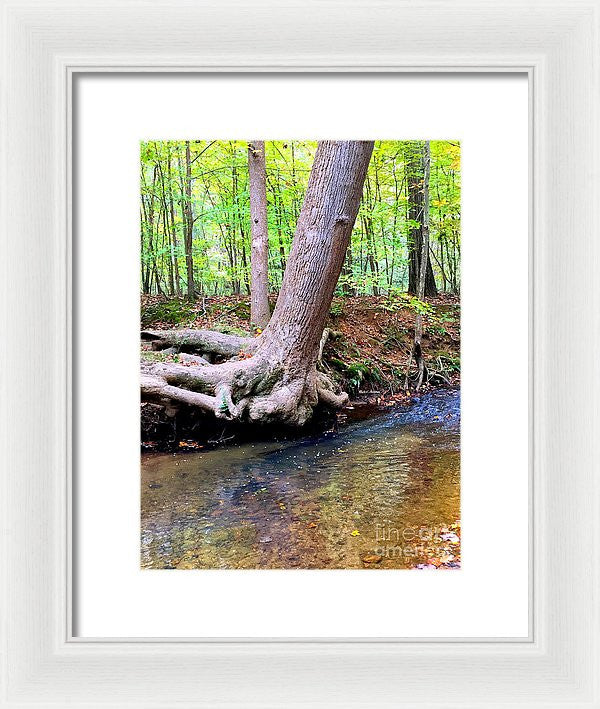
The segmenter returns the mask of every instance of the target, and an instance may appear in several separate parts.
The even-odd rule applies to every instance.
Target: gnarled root
[[[188,358],[189,364],[159,363],[142,363],[141,368],[142,372],[141,385],[142,393],[152,397],[166,398],[197,406],[213,412],[217,417],[231,420],[241,418],[245,407],[243,400],[261,378],[262,363],[253,358],[240,361],[231,361],[220,365],[200,364]],[[234,390],[238,396],[237,403],[233,397]]]
[[[201,356],[184,353],[180,353],[178,356],[180,361],[185,364],[190,364],[200,366],[205,366],[209,364],[209,360],[205,356]]]
[[[331,379],[325,374],[321,372],[317,372],[317,388],[319,400],[332,408],[341,408],[348,403],[349,397],[347,393],[343,391],[336,394],[334,385]]]
[[[260,338],[246,337],[231,335],[209,330],[199,330],[185,329],[183,330],[146,330],[141,332],[141,339],[152,342],[153,350],[163,350],[170,347],[175,347],[184,351],[202,354],[208,353],[230,358],[243,354],[249,354],[254,353]]]
[[[332,408],[337,409],[341,408],[348,403],[349,397],[345,391],[338,394],[330,390],[319,388],[318,390],[319,400]]]
[[[336,393],[334,384],[329,377],[313,368],[308,374],[288,371],[280,364],[271,362],[265,357],[258,355],[251,358],[214,365],[196,362],[194,358],[188,358],[185,364],[163,363],[142,363],[142,393],[152,398],[169,399],[201,408],[213,412],[215,416],[229,420],[246,420],[259,423],[281,423],[292,426],[302,426],[309,420],[319,401],[330,407],[340,408],[348,401],[346,392]]]
[[[201,393],[170,385],[164,378],[159,377],[146,374],[142,374],[141,379],[141,388],[142,394],[150,395],[155,397],[168,399],[194,406],[210,411],[217,414],[217,401],[214,397]]]

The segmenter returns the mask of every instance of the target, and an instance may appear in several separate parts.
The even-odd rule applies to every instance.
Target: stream
[[[245,569],[288,568],[335,569],[365,568],[376,569],[407,568],[448,569],[460,567],[460,393],[454,390],[440,390],[415,398],[409,407],[397,407],[368,420],[353,422],[334,432],[287,441],[266,441],[198,451],[167,454],[150,453],[142,455],[141,496],[141,567],[149,569]]]

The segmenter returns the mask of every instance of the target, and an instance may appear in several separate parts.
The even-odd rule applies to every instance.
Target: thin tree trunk
[[[166,253],[165,257],[167,261],[167,267],[168,281],[169,295],[175,295],[174,276],[173,269],[172,250],[172,246],[171,242],[167,208],[165,201],[162,213],[163,223],[163,237],[168,243],[168,256]]]
[[[168,193],[169,199],[169,204],[172,239],[172,254],[174,270],[174,274],[175,288],[177,296],[181,297],[181,287],[179,267],[178,256],[177,229],[175,223],[175,213],[172,187],[171,154],[169,148],[167,155],[168,156],[167,169]]]
[[[383,251],[386,277],[390,270],[389,258],[385,235],[384,220],[379,216],[379,223],[381,240],[381,244]],[[376,163],[375,170],[375,203],[382,204],[381,189],[379,178],[379,171]],[[378,279],[379,281],[379,267],[377,267]],[[387,287],[388,293],[389,291],[389,287]]]
[[[429,188],[430,166],[430,141],[425,141],[423,152],[423,210],[421,244],[421,249],[417,289],[417,298],[422,301],[425,294],[427,268],[429,249]],[[425,371],[425,367],[422,349],[422,341],[423,327],[422,316],[419,311],[416,316],[413,352],[417,366],[417,372],[416,389],[419,390],[423,382]]]
[[[352,250],[352,245],[350,240],[347,249],[346,256],[342,270],[343,283],[342,284],[342,291],[345,296],[351,296],[355,295],[355,291],[353,283],[353,273]]]
[[[176,240],[172,198],[169,207],[167,199],[167,190],[165,186],[165,179],[164,170],[158,158],[156,165],[160,175],[163,210],[163,225],[164,233],[167,238],[169,251],[168,266],[169,289],[171,295],[181,295],[179,283],[179,277],[178,266],[176,260]],[[171,192],[170,177],[170,152],[168,149],[167,156],[168,173],[167,177],[169,192]],[[168,220],[171,216],[171,221]]]
[[[283,237],[283,218],[284,206],[281,197],[281,187],[280,172],[278,168],[277,173],[277,179],[276,186],[269,182],[273,197],[275,212],[277,231],[279,254],[279,269],[281,272],[281,278],[278,279],[278,286],[282,282],[286,264],[286,255]]]
[[[188,298],[193,300],[195,297],[193,256],[192,250],[193,242],[193,220],[192,197],[191,161],[190,146],[190,141],[185,141],[185,162],[186,166],[185,185],[184,222],[185,228],[184,241],[186,261],[187,289],[187,294]]]
[[[154,218],[155,193],[157,169],[155,164],[153,171],[153,177],[148,208],[147,221],[148,248],[151,258],[151,264],[147,264],[147,282],[148,292],[151,293],[152,270],[154,273],[155,283],[157,287],[157,294],[159,291],[158,269],[153,241]]]
[[[373,219],[373,212],[374,204],[373,200],[370,180],[368,176],[366,177],[363,202],[365,208],[362,214],[363,229],[365,233],[367,244],[367,260],[371,275],[372,282],[371,285],[373,295],[378,296],[379,292],[378,282],[379,280],[379,269],[375,254],[376,249],[375,245]]]
[[[250,292],[250,285],[248,275],[248,265],[245,244],[245,234],[240,206],[238,196],[238,182],[237,169],[235,161],[235,149],[233,141],[231,142],[232,154],[232,211],[234,228],[233,229],[233,238],[234,248],[237,254],[235,234],[236,234],[235,227],[236,223],[239,230],[240,238],[240,243],[239,254],[242,265],[242,281],[249,296]]]
[[[424,212],[424,177],[423,148],[419,149],[414,144],[410,144],[405,151],[405,160],[407,184],[408,206],[408,218],[417,225],[410,226],[408,241],[409,275],[408,293],[417,294],[418,286],[417,284],[420,270],[420,259],[423,252],[422,245],[422,239]],[[424,296],[437,296],[437,289],[428,250],[426,250],[426,276]]]
[[[251,227],[251,323],[264,330],[270,319],[270,312],[268,296],[268,241],[265,145],[264,141],[253,141],[248,144],[249,193],[250,203]]]

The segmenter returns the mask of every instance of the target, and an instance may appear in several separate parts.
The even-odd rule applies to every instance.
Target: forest
[[[170,412],[184,420],[191,407],[228,421],[303,427],[317,411],[341,409],[368,390],[382,399],[401,396],[428,386],[457,384],[459,369],[460,210],[460,144],[451,140],[369,141],[146,141],[141,144],[142,399]]]
[[[142,250],[141,283],[143,293],[170,296],[248,295],[250,290],[251,221],[249,192],[248,143],[241,141],[148,141],[141,144],[141,198]],[[416,268],[422,227],[423,141],[376,141],[367,173],[359,212],[336,291],[341,295],[376,295],[407,292],[416,293]],[[280,287],[317,146],[315,141],[267,141],[265,145],[269,292],[276,293]],[[431,167],[429,181],[429,259],[426,296],[441,292],[460,293],[460,148],[457,141],[430,141]]]
[[[142,500],[141,564],[145,568],[458,568],[460,564],[460,144],[452,140],[365,141],[184,141],[144,141],[141,146],[141,357]]]

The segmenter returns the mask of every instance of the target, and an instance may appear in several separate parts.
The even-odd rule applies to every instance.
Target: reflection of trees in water
[[[185,568],[274,568],[281,567],[340,568],[362,567],[361,556],[377,548],[376,525],[384,525],[392,529],[449,524],[459,518],[459,430],[416,423],[401,425],[391,417],[351,427],[338,437],[309,442],[274,444],[258,444],[188,456],[153,456],[143,469],[143,565],[162,568],[175,564]],[[382,565],[403,566],[406,562],[399,557]],[[147,488],[150,481],[163,487]]]

